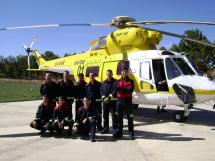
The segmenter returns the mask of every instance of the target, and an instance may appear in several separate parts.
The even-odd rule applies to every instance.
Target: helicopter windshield
[[[195,75],[194,71],[190,68],[190,66],[183,60],[185,59],[179,58],[172,58],[173,60],[178,66],[185,76],[186,75]]]
[[[171,58],[166,58],[165,61],[166,65],[167,75],[168,79],[170,80],[177,77],[181,75],[181,73],[179,69],[178,69],[176,65],[172,60]]]
[[[195,75],[195,73],[185,61],[181,58],[166,58],[165,62],[166,64],[167,76],[169,80],[170,78],[170,80],[179,76],[183,74],[186,75]]]
[[[196,71],[197,75],[202,76],[204,74],[202,73],[200,72],[202,71],[199,71],[195,64],[192,62],[193,61],[187,58],[194,70]]]
[[[97,42],[92,46],[90,50],[92,51],[95,50],[104,49],[106,46],[106,37],[101,37],[97,40],[99,41],[95,41]]]

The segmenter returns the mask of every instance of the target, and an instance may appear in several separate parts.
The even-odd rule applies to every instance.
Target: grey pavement
[[[43,137],[39,136],[37,131],[28,127],[34,116],[40,101],[30,101],[27,102],[0,103],[0,161],[70,161],[80,161],[84,160],[89,161],[183,161],[201,161],[205,160],[210,161],[215,161],[215,110],[213,110],[211,106],[203,104],[195,105],[188,119],[185,123],[177,123],[173,122],[172,117],[174,111],[180,108],[173,106],[169,106],[166,113],[157,114],[156,111],[155,106],[145,105],[141,105],[139,109],[135,111],[134,123],[135,125],[136,140],[132,141],[128,139],[127,132],[127,121],[124,119],[124,132],[125,136],[119,140],[114,140],[110,134],[101,135],[99,134],[96,135],[96,142],[92,144],[89,140],[74,136],[68,137],[65,135],[58,137],[54,137],[47,134]]]

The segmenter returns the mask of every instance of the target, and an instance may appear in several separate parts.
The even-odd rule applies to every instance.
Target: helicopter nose
[[[209,80],[203,80],[202,83],[204,83],[204,88],[201,89],[199,93],[200,94],[198,100],[201,102],[209,101],[211,100],[215,100],[215,81]]]
[[[214,97],[215,100],[215,82],[213,80],[212,83],[210,86],[210,88]]]
[[[188,90],[189,91],[189,95],[191,97],[184,100],[184,98],[183,94],[181,99],[184,103],[188,103],[185,101],[192,102],[201,103],[213,100],[215,100],[215,81],[210,80],[206,77],[202,76],[185,76],[180,78],[183,78],[179,80],[176,84],[180,85],[179,86],[178,91],[179,89],[179,94],[177,95],[181,95],[185,89],[186,96]],[[174,89],[174,85],[173,84],[173,88],[176,92],[177,94],[177,89]],[[187,87],[187,91],[186,89]]]

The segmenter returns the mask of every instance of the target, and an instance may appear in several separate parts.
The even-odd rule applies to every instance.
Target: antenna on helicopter
[[[28,47],[24,44],[22,45],[25,50],[26,50],[28,57],[27,59],[28,69],[32,69],[30,67],[30,52],[32,52],[31,48],[32,48],[34,44],[37,39],[38,38],[34,37],[29,47]]]

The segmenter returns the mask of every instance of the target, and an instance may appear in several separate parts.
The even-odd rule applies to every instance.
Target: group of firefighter
[[[117,80],[113,78],[112,70],[107,70],[106,73],[107,79],[101,83],[95,79],[95,73],[89,73],[90,83],[85,82],[83,73],[78,74],[78,80],[75,84],[69,77],[69,72],[65,71],[63,75],[63,79],[57,83],[53,81],[50,73],[46,73],[44,82],[41,86],[40,91],[42,98],[42,102],[39,106],[34,120],[30,123],[30,127],[40,130],[40,135],[43,135],[46,131],[50,131],[50,133],[60,135],[64,131],[64,127],[68,126],[67,135],[78,134],[85,136],[90,136],[90,141],[95,142],[95,133],[108,134],[109,132],[109,111],[112,115],[112,133],[114,138],[119,138],[123,136],[123,115],[125,110],[127,115],[128,123],[129,139],[134,140],[133,110],[132,103],[132,93],[134,90],[134,85],[133,80],[128,77],[128,68],[124,67],[121,72],[121,78]],[[72,105],[75,101],[75,117],[73,120]],[[103,119],[103,127],[102,124],[102,117]]]

